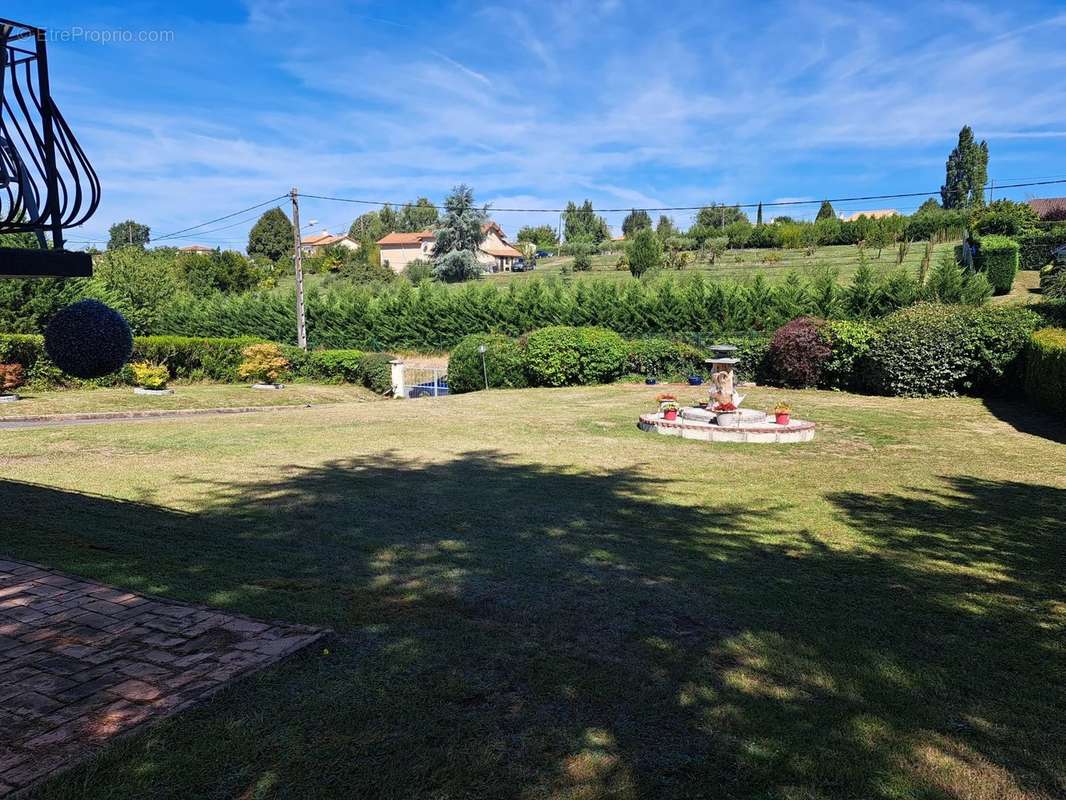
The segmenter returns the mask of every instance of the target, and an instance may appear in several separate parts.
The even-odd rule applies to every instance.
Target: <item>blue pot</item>
[[[648,385],[656,385],[657,383],[657,379],[653,378],[646,378],[645,383]]]
[[[698,375],[688,375],[688,381],[689,385],[696,386],[700,386],[703,382],[703,378]]]

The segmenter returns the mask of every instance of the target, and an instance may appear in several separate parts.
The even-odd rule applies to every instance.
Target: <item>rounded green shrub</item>
[[[577,379],[580,384],[594,384],[610,382],[618,378],[623,372],[627,354],[626,341],[616,332],[602,328],[592,327],[577,328],[578,347],[580,356]]]
[[[1066,414],[1066,329],[1054,328],[1046,328],[1033,333],[1026,350],[1025,390],[1028,397],[1034,402],[1047,410],[1061,414]]]
[[[881,321],[867,357],[869,388],[878,393],[899,396],[941,396],[995,389],[1005,376],[1017,368],[1030,335],[1040,322],[1037,315],[1023,308],[1006,306],[982,308],[925,304],[895,312]]]
[[[608,382],[620,376],[625,368],[628,347],[624,339],[614,331],[593,327],[550,326],[530,333],[525,340],[526,371],[531,384],[546,386],[578,385]]]
[[[475,334],[464,337],[451,352],[448,369],[448,385],[451,393],[464,393],[485,388],[486,374],[490,388],[522,388],[528,385],[525,357],[521,345],[511,338],[497,334]],[[483,365],[479,348],[483,344],[486,349]]]
[[[581,366],[581,353],[577,328],[565,326],[550,326],[531,332],[525,339],[526,372],[531,384],[543,386],[562,386],[576,383]]]

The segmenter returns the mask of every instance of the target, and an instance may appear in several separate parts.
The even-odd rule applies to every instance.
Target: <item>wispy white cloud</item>
[[[458,11],[405,5],[378,15],[367,5],[313,5],[303,0],[249,0],[243,25],[196,29],[195,45],[168,53],[156,92],[132,92],[100,77],[123,67],[107,62],[115,53],[99,52],[72,55],[84,82],[70,88],[67,111],[104,177],[105,205],[93,224],[100,233],[111,219],[133,215],[172,230],[300,186],[304,191],[398,201],[421,194],[439,199],[455,182],[468,181],[485,199],[523,198],[522,207],[551,207],[588,196],[598,207],[684,205],[790,195],[867,194],[906,181],[938,186],[944,158],[960,125],[969,122],[1016,171],[1027,152],[1043,162],[1061,137],[1066,86],[1050,78],[1066,67],[1060,39],[1066,16],[1051,6],[1043,13],[981,3],[949,2],[900,9],[874,4],[771,4],[738,12],[711,14],[699,3],[666,15],[647,4],[573,0],[488,4]],[[1037,174],[1066,170],[1062,154],[1033,169]],[[345,207],[313,212],[331,222]],[[538,217],[510,215],[511,227]]]

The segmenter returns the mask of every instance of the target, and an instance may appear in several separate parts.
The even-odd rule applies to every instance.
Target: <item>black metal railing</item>
[[[50,232],[52,248],[63,250],[63,230],[83,224],[97,209],[100,199],[99,178],[50,94],[45,33],[42,29],[0,18],[0,233],[33,232],[43,240],[44,232]]]

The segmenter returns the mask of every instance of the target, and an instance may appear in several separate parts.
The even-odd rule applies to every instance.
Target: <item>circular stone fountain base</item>
[[[667,421],[660,412],[641,415],[637,426],[643,431],[709,442],[756,443],[768,444],[809,442],[815,437],[815,423],[808,421],[793,419],[786,425],[780,425],[768,420],[767,415],[761,412],[745,410],[727,425],[719,425],[714,418],[715,414],[699,408],[684,408],[677,420]]]

